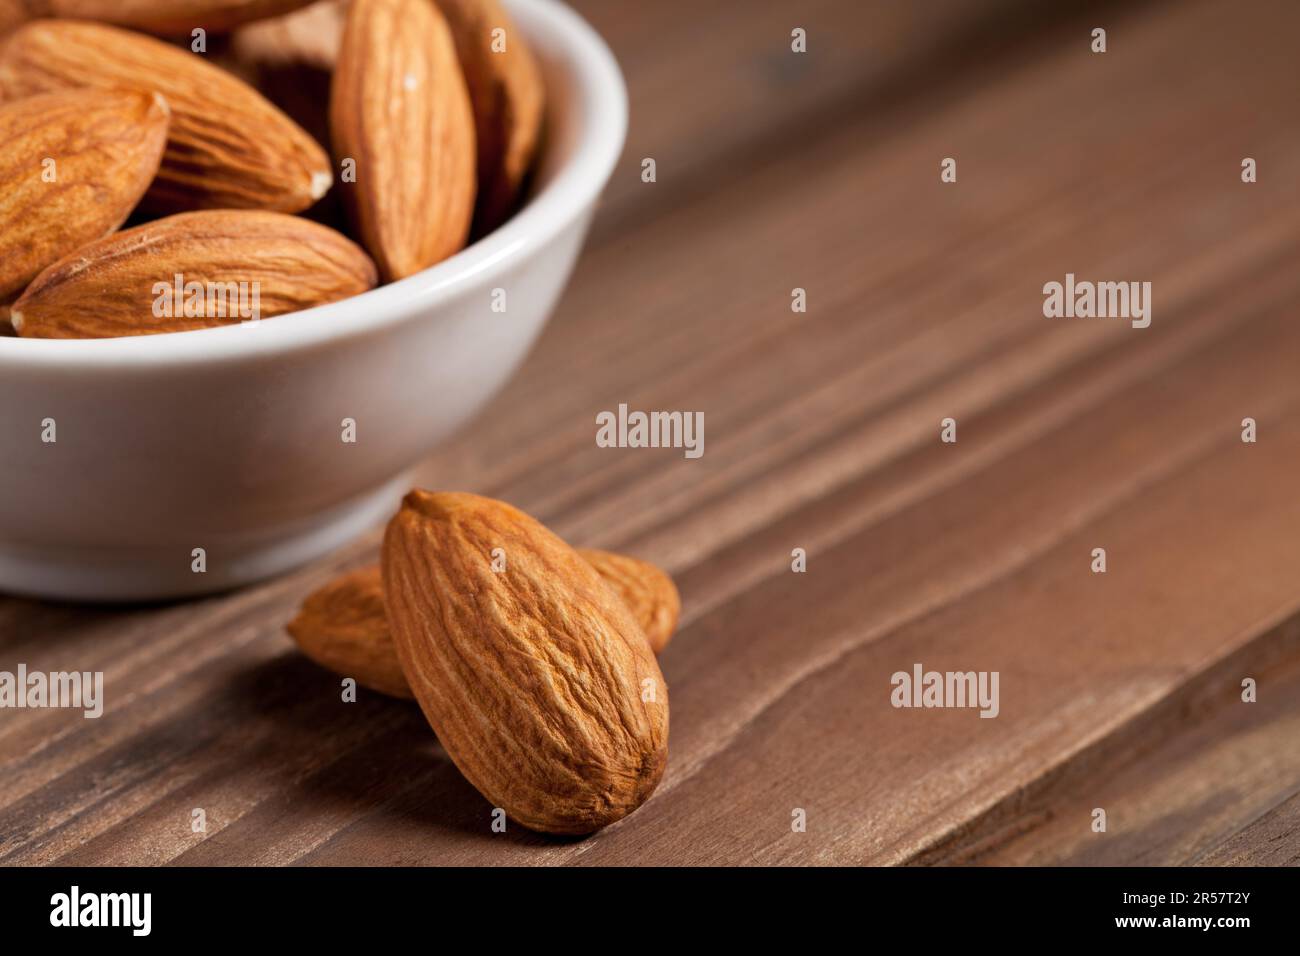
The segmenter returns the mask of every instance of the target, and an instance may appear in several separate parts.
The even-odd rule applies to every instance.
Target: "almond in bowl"
[[[354,234],[385,283],[417,274],[462,250],[468,238],[482,180],[486,189],[480,217],[494,229],[513,212],[538,148],[546,89],[526,39],[496,0],[440,0],[452,14],[450,22],[434,0],[356,0],[324,3],[278,19],[261,19],[305,4],[289,0],[135,4],[64,0],[64,12],[109,23],[53,18],[22,23],[0,45],[0,122],[8,194],[0,200],[6,266],[0,276],[0,295],[22,292],[29,282],[43,294],[20,301],[13,328],[23,336],[97,338],[192,330],[248,320],[247,311],[206,308],[210,290],[234,284],[245,294],[298,279],[310,287],[294,302],[258,303],[258,317],[272,317],[344,298],[371,287],[316,282],[315,251],[325,239],[320,232],[250,216],[145,223],[112,242],[98,241],[118,228],[137,205],[145,217],[200,210],[306,211],[335,186]],[[161,33],[185,32],[186,22],[217,30],[255,21],[332,73],[328,114],[334,161],[312,136],[249,83],[197,53],[109,22]],[[62,314],[78,300],[48,293],[88,267],[94,278],[82,278],[112,301],[100,316]],[[138,284],[198,286],[180,322],[161,320],[153,297],[139,294]],[[265,269],[233,250],[268,241],[268,229],[274,236]],[[192,229],[184,257],[167,258],[183,224]],[[207,260],[195,255],[219,220],[221,232]],[[135,268],[117,269],[121,256],[133,257]],[[292,42],[313,35],[318,44]]]
[[[25,143],[23,135],[0,137],[0,237],[32,221],[35,197],[61,190],[70,213],[28,243],[4,301],[16,312],[20,336],[0,337],[0,442],[8,457],[0,475],[0,590],[63,598],[144,600],[210,592],[271,576],[322,554],[393,513],[411,467],[490,399],[517,367],[548,318],[579,253],[595,203],[620,154],[626,129],[626,97],[618,67],[600,38],[572,10],[548,0],[515,0],[504,5],[507,48],[528,48],[544,95],[546,135],[537,137],[527,199],[501,225],[459,249],[453,240],[477,206],[477,190],[466,196],[465,176],[477,183],[483,163],[478,155],[431,170],[427,147],[402,150],[403,164],[379,167],[413,182],[368,184],[370,132],[356,139],[358,156],[332,154],[262,94],[200,53],[109,23],[33,20],[0,37],[0,111],[18,110],[28,97],[73,94],[89,105],[120,89],[135,93],[110,109],[142,110],[134,143],[98,148],[89,124],[69,128],[69,137]],[[402,68],[372,66],[399,86],[384,104],[398,115],[368,119],[364,129],[444,130],[443,119],[413,120],[402,111],[444,101],[427,84],[449,69],[445,38],[409,91]],[[369,235],[343,221],[336,230],[304,216],[346,188],[376,188]],[[382,17],[446,18],[431,0],[352,0],[344,30],[370,31]],[[149,170],[165,103],[167,127],[155,173]],[[409,197],[437,195],[446,201],[411,206]],[[91,163],[60,151],[74,142]],[[256,282],[257,322],[246,306]],[[472,110],[475,84],[460,78]],[[29,131],[40,124],[18,118],[12,128]],[[53,182],[41,178],[53,159]]]

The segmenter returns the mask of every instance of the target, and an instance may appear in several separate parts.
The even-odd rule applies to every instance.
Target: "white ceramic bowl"
[[[412,466],[488,401],[516,369],[541,330],[570,274],[597,199],[621,152],[627,126],[626,92],[617,64],[601,39],[579,16],[555,0],[513,0],[507,5],[541,61],[548,92],[547,135],[531,200],[503,227],[430,270],[344,301],[255,324],[160,335],[98,340],[29,340],[0,337],[0,591],[68,599],[125,600],[175,597],[219,590],[265,578],[324,553],[394,512]],[[506,289],[506,312],[490,309],[495,288]],[[342,441],[345,418],[356,420],[356,443]],[[196,547],[206,554],[206,572],[191,570]],[[56,442],[43,441],[46,419],[54,420]]]

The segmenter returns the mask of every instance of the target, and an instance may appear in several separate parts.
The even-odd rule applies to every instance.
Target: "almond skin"
[[[157,176],[142,204],[153,213],[208,208],[251,208],[295,212],[307,208],[327,191],[333,178],[326,153],[309,135],[249,85],[191,53],[155,39],[105,25],[73,21],[40,20],[23,25],[0,43],[0,99],[7,101],[43,92],[80,87],[136,89],[162,93],[173,113],[166,148]]]
[[[539,145],[544,111],[544,85],[536,62],[522,34],[497,0],[438,0],[450,26],[465,76],[473,109],[477,144],[478,193],[474,232],[481,235],[495,229],[513,213]],[[504,49],[493,51],[498,38],[504,42]],[[497,29],[505,32],[493,37]]]
[[[0,0],[0,38],[11,30],[30,18],[24,0]]]
[[[653,564],[633,557],[596,549],[578,549],[580,555],[594,567],[603,579],[625,603],[642,628],[653,652],[657,655],[665,649],[675,631],[680,613],[680,598],[676,587],[668,574]]]
[[[83,245],[117,229],[141,198],[158,168],[166,138],[170,110],[160,95],[136,91],[78,91],[40,95],[0,105],[0,183],[0,234],[5,248],[0,263],[0,301],[13,298],[45,267]]]
[[[360,685],[393,697],[408,699],[414,697],[402,672],[386,617],[380,567],[370,566],[343,574],[308,596],[297,615],[287,626],[287,631],[308,658],[341,676],[354,678]]]
[[[99,21],[146,32],[167,36],[189,35],[191,30],[199,27],[211,32],[225,32],[241,24],[286,13],[308,4],[312,0],[44,0],[49,15],[62,18]]]
[[[355,231],[376,262],[385,282],[409,276],[450,256],[463,247],[470,227],[475,193],[475,147],[473,117],[464,80],[447,23],[430,0],[352,0],[331,88],[330,125],[336,162],[355,161],[355,181],[339,184]]]
[[[186,283],[214,284],[258,283],[258,302],[262,319],[293,312],[356,295],[375,285],[375,267],[359,247],[332,229],[301,218],[278,213],[247,210],[215,210],[174,215],[121,232],[81,248],[44,270],[13,305],[11,319],[20,336],[50,338],[97,338],[171,332],[240,323],[239,314],[183,315],[184,309],[173,307],[169,316],[154,314],[159,295],[154,284],[172,285],[178,273]]]
[[[580,555],[534,519],[503,503],[471,494],[412,491],[386,529],[382,558],[386,610],[403,670],[424,713],[449,756],[481,794],[519,823],[538,831],[561,834],[586,834],[626,816],[648,798],[662,777],[667,758],[668,702],[666,686],[649,646],[630,611]],[[492,571],[492,550],[504,549],[506,570]]]
[[[239,29],[231,37],[232,52],[237,59],[260,67],[293,66],[300,65],[331,72],[337,61],[347,10],[345,0],[318,0],[308,6],[286,15],[250,24]]]
[[[341,676],[354,678],[360,685],[394,697],[409,699],[413,696],[401,669],[384,609],[382,577],[379,566],[371,566],[343,574],[309,595],[287,630],[304,654],[315,662]],[[591,549],[577,549],[579,553],[621,597],[641,627],[656,655],[667,645],[675,628],[681,604],[670,576],[652,564],[619,554]]]

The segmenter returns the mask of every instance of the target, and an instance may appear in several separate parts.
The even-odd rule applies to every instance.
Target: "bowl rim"
[[[573,151],[551,178],[510,220],[452,256],[416,274],[342,300],[258,322],[167,333],[96,339],[39,339],[0,335],[0,370],[52,366],[60,369],[169,364],[209,364],[270,356],[310,348],[374,332],[410,320],[488,274],[523,259],[560,234],[592,206],[609,179],[622,152],[628,124],[627,91],[618,63],[602,38],[578,13],[557,0],[504,0],[511,13],[534,44],[544,47],[566,66],[572,81],[573,110],[582,119]]]

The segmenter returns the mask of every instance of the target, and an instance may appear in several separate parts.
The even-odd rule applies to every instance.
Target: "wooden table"
[[[302,597],[341,569],[374,561],[379,531],[283,579],[203,601],[114,610],[0,599],[0,668],[104,670],[109,709],[97,722],[63,711],[0,711],[0,860],[5,863],[362,864],[1296,863],[1300,856],[1300,239],[1297,5],[1283,0],[1092,5],[972,0],[724,0],[636,4],[585,0],[577,5],[612,44],[628,76],[633,114],[629,142],[574,280],[529,363],[477,422],[420,467],[421,485],[478,491],[519,504],[577,544],[623,549],[669,568],[684,595],[682,627],[661,661],[673,697],[670,769],[653,799],[625,821],[581,842],[490,828],[490,807],[456,772],[415,707],[371,695],[343,704],[336,678],[300,657],[282,631]],[[598,449],[594,415],[618,407],[704,412],[706,451]],[[1152,322],[1044,318],[1042,285],[1065,278],[1152,282]],[[924,668],[999,672],[1001,713],[891,707],[891,674]],[[807,29],[808,54],[790,52],[792,28]],[[1108,29],[1107,53],[1089,51],[1095,26]],[[1258,183],[1241,182],[1242,158],[1258,161]],[[939,181],[944,157],[957,159],[957,183]],[[657,183],[640,181],[642,158],[656,158]],[[1106,549],[1107,573],[1092,573],[1093,548]],[[1240,440],[1245,417],[1257,420],[1258,442]],[[806,289],[807,312],[791,311],[792,289]],[[806,549],[807,572],[791,571],[792,549]],[[957,421],[957,442],[939,440],[946,417]],[[1242,702],[1243,679],[1256,681],[1258,702]],[[193,809],[205,810],[206,833],[191,832]]]

